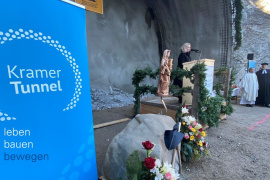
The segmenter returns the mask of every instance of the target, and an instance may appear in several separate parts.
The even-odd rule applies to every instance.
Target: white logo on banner
[[[7,121],[12,120],[16,120],[16,118],[12,117],[11,118],[8,114],[0,112],[0,121],[2,121],[9,120]]]
[[[36,33],[32,30],[24,31],[26,30],[21,29],[17,30],[9,29],[9,31],[7,32],[1,32],[0,30],[0,44],[3,44],[13,40],[25,38],[26,39],[33,39],[48,44],[53,47],[63,55],[70,64],[73,70],[75,77],[75,91],[71,100],[71,101],[63,111],[69,110],[75,108],[81,94],[82,84],[81,72],[79,71],[79,67],[76,63],[76,59],[71,56],[71,52],[67,51],[65,46],[63,46],[58,42],[60,41],[54,40],[50,37],[52,36],[48,36],[42,35],[44,34],[40,32]],[[0,121],[8,120],[13,119],[15,120],[17,118],[12,118],[8,119],[2,116],[7,115],[5,114],[0,112]]]

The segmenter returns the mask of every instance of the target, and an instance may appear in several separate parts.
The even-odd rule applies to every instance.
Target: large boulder
[[[145,114],[141,115],[140,114],[131,120],[124,130],[114,137],[111,143],[108,148],[106,155],[105,160],[102,171],[103,175],[106,180],[114,180],[120,177],[124,180],[126,179],[126,160],[129,155],[136,150],[138,150],[141,160],[143,160],[146,156],[146,151],[147,150],[143,149],[142,142],[148,140],[155,144],[154,150],[151,154],[151,157],[156,157],[164,161],[171,163],[172,157],[172,151],[168,151],[165,146],[164,141],[164,134],[165,130],[172,130],[175,122],[171,117],[164,115]],[[176,163],[176,170],[178,170],[177,159]]]

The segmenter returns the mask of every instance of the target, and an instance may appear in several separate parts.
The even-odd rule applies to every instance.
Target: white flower
[[[164,175],[168,173],[172,174],[171,175],[171,179],[169,180],[176,180],[180,178],[180,175],[177,173],[176,173],[174,168],[172,168],[172,165],[165,162],[164,165],[164,169],[168,170],[166,172],[162,171],[162,172]]]
[[[160,173],[156,173],[155,180],[162,180],[163,179],[163,175]]]
[[[188,116],[189,121],[193,122],[197,120],[192,116]]]
[[[183,116],[185,117],[182,117],[182,120],[186,122],[187,122],[187,116]]]
[[[152,173],[156,173],[155,174],[161,173],[159,171],[159,168],[155,167],[149,171]]]
[[[171,169],[173,169],[171,164],[169,164],[166,162],[164,162],[163,165],[162,169],[161,167],[161,171],[164,175],[165,174],[171,171]]]
[[[190,113],[189,112],[189,110],[185,107],[183,107],[182,110],[182,114]]]
[[[171,176],[172,176],[171,180],[176,180],[180,178],[180,174],[176,173],[174,169],[172,172],[171,170]]]
[[[193,133],[191,132],[189,132],[189,135],[193,135]]]
[[[161,161],[158,159],[156,159],[155,163],[155,167],[159,167],[157,168],[161,167]]]
[[[188,116],[186,116],[181,119],[186,122],[187,125],[190,125],[190,122]]]

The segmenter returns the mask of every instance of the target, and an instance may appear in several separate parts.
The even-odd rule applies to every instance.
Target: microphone
[[[191,49],[191,51],[193,51],[197,53],[200,53],[202,51],[195,49]]]

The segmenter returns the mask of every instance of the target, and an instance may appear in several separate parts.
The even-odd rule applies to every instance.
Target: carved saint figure
[[[172,66],[172,63],[173,59],[169,59],[170,54],[171,50],[166,49],[163,54],[162,61],[161,59],[160,72],[159,81],[157,93],[157,96],[164,97],[165,97],[169,96],[169,92],[170,78]]]

